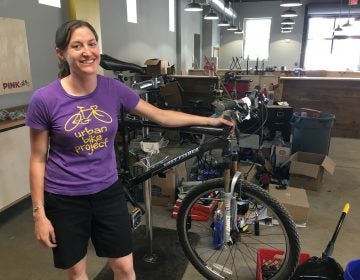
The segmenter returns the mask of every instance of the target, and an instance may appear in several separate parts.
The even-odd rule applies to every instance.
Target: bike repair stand
[[[157,263],[159,260],[159,256],[153,250],[153,218],[152,214],[151,195],[152,193],[151,178],[150,178],[144,182],[144,198],[145,206],[146,214],[145,212],[146,226],[146,232],[148,244],[148,252],[144,255],[143,259],[145,262],[152,263]]]
[[[143,258],[144,262],[155,264],[159,262],[159,255],[153,251],[153,225],[152,206],[151,201],[152,189],[151,178],[150,178],[144,182],[144,197],[145,209],[146,231],[147,241],[148,245],[148,249]],[[166,155],[159,153],[159,146],[154,143],[148,142],[141,142],[141,148],[144,152],[149,154],[135,164],[143,167],[145,172],[149,170],[152,166],[162,160],[166,159],[167,157]]]
[[[154,264],[159,262],[159,255],[154,252],[153,247],[153,227],[152,206],[151,201],[152,189],[151,178],[150,178],[144,182],[144,197],[145,209],[146,231],[147,238],[148,244],[148,250],[143,259],[145,262]],[[151,142],[150,139],[149,127],[142,127],[142,138],[144,140],[140,142],[140,149],[148,155],[142,159],[138,162],[136,164],[140,165],[146,173],[153,165],[159,162],[159,159],[164,160],[167,156],[164,157],[164,155],[159,153],[159,149],[161,144],[158,142]],[[149,93],[146,89],[142,96],[142,97],[147,103],[149,100]],[[156,76],[153,82],[157,89],[159,82]],[[143,120],[148,121],[144,117]]]

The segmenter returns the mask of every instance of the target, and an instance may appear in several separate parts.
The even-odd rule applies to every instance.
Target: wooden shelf
[[[25,125],[25,120],[23,119],[19,119],[21,120],[6,120],[0,121],[0,132],[3,132],[12,129],[20,127]],[[26,105],[21,105],[23,106],[19,106],[5,109],[6,110],[9,112],[13,112],[17,111],[26,112],[28,106]]]

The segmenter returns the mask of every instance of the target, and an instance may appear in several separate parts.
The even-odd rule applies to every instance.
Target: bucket
[[[347,264],[344,275],[344,280],[360,280],[360,259],[355,259],[353,260],[352,260]]]
[[[290,121],[292,128],[292,138],[291,153],[294,153],[298,151],[314,153],[325,154],[327,155],[329,151],[331,135],[331,129],[334,123],[335,115],[329,113],[325,113],[321,112],[318,117],[310,117],[299,115],[301,113],[295,112],[292,117]]]

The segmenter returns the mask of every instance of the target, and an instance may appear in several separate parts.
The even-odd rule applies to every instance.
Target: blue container
[[[360,280],[360,259],[355,259],[353,260],[352,260],[347,264],[344,275],[344,280]]]
[[[327,155],[329,151],[331,135],[331,129],[333,125],[335,119],[335,115],[327,113],[320,113],[319,117],[315,118],[311,117],[305,117],[301,116],[298,112],[295,112],[290,122],[292,126],[292,140],[291,153],[294,153],[298,151],[314,153],[325,154]]]

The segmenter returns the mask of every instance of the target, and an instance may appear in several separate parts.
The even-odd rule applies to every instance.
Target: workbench
[[[360,78],[336,77],[280,77],[280,82],[282,86],[282,100],[287,101],[296,111],[302,108],[308,108],[322,111],[326,113],[330,113],[335,115],[335,121],[331,135],[336,137],[355,138],[360,138],[360,121],[359,117],[360,99]]]

